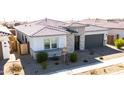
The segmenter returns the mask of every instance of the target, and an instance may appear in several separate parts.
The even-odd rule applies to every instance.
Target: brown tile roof
[[[124,21],[109,21],[101,19],[87,19],[79,21],[80,23],[85,24],[90,24],[99,26],[107,28],[111,28],[120,29],[124,29]]]

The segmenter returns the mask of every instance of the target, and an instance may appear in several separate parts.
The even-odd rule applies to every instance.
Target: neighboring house
[[[40,20],[28,23],[28,24],[17,26],[15,28],[17,32],[16,34],[19,41],[20,41],[23,43],[29,43],[30,53],[35,59],[36,57],[36,53],[40,51],[47,51],[49,55],[49,57],[56,56],[60,56],[61,54],[61,49],[65,47],[67,47],[67,52],[70,53],[74,52],[76,50],[80,50],[89,49],[93,48],[100,47],[104,46],[106,43],[107,37],[106,39],[107,29],[100,27],[92,25],[85,25],[77,22],[67,23],[55,20],[49,19],[42,19],[44,20]]]
[[[10,55],[10,51],[9,40],[8,35],[9,35],[12,33],[8,30],[9,29],[3,26],[0,26],[0,59],[8,59]]]
[[[103,27],[108,29],[108,35],[113,35],[115,40],[117,37],[124,38],[124,20],[122,21],[118,21],[114,20],[116,21],[112,20],[113,21],[109,20],[97,19],[87,19],[80,21],[81,23],[86,24],[90,24],[98,26]]]

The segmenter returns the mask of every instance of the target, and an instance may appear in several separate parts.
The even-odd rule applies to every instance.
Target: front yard
[[[63,59],[61,56],[60,59],[55,61],[56,60],[53,60],[49,59],[48,62],[48,68],[46,69],[42,69],[42,68],[41,64],[37,63],[35,59],[34,61],[30,55],[20,55],[22,56],[16,55],[18,56],[16,57],[21,59],[21,63],[24,69],[25,74],[28,75],[48,75],[53,74],[59,72],[67,71],[73,69],[79,68],[81,67],[85,67],[91,65],[98,64],[104,62],[104,60],[107,60],[120,57],[124,56],[124,55],[123,51],[116,50],[108,47],[104,47],[100,48],[94,49],[93,50],[77,51],[78,57],[78,61],[76,63],[72,63],[70,62],[67,64],[66,64],[62,61]],[[0,69],[2,72],[2,68],[4,64],[6,61],[6,60],[2,62],[0,62]],[[102,60],[101,58],[102,56]]]

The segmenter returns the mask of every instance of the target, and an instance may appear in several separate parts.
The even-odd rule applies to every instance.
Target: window
[[[50,39],[44,39],[44,48],[46,49],[50,49]]]
[[[57,45],[58,39],[56,38],[47,38],[45,39],[44,40],[44,48],[47,49],[54,49],[58,47]]]
[[[53,38],[52,40],[51,38],[51,47],[53,48],[57,48],[57,38]]]

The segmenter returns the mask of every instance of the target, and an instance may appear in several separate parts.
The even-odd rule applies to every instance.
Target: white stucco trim
[[[87,31],[83,34],[86,35],[100,34],[107,34],[109,32],[107,31]]]

